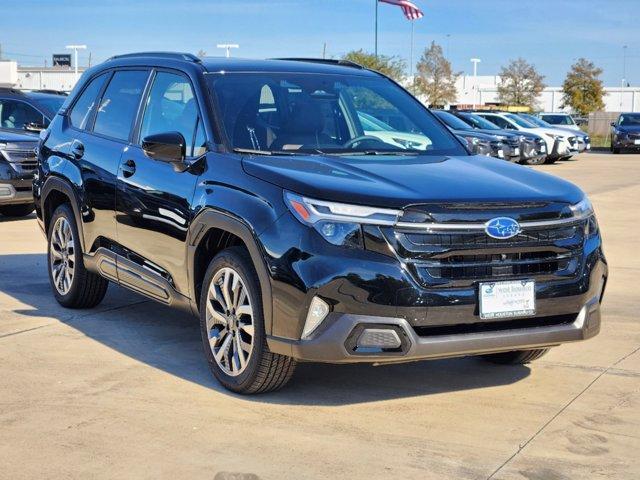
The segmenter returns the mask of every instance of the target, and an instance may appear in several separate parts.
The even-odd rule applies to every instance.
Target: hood
[[[492,134],[482,132],[476,129],[464,130],[452,129],[448,127],[450,131],[457,135],[464,137],[468,137],[477,138],[480,140],[491,141],[497,140],[500,134],[490,133]]]
[[[37,134],[12,130],[6,129],[0,129],[0,143],[11,142],[24,142],[29,141],[38,142],[39,138]]]
[[[567,134],[568,136],[585,137],[589,136],[589,135],[580,129],[577,129],[569,127],[554,127],[553,126],[554,130],[559,130]]]
[[[439,156],[366,156],[342,157],[323,155],[273,156],[247,156],[243,158],[243,168],[249,174],[287,190],[317,199],[389,208],[402,208],[412,204],[431,202],[524,202],[557,201],[575,203],[581,200],[584,195],[578,187],[557,177],[499,159],[482,156],[443,157]]]
[[[635,133],[640,132],[640,125],[632,125],[628,126],[616,126],[615,129],[620,132],[629,133]]]

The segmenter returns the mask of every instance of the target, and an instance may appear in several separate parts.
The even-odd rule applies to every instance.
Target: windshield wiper
[[[347,156],[372,156],[376,155],[385,156],[415,156],[421,154],[417,151],[391,151],[369,150],[363,150],[365,151],[345,152],[327,152],[326,154],[330,155]]]
[[[272,155],[271,151],[258,150],[241,148],[234,148],[233,151],[237,153],[241,153],[259,155]]]

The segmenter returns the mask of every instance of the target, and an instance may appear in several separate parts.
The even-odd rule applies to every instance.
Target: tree
[[[536,106],[538,96],[546,86],[543,81],[545,77],[538,73],[534,66],[530,64],[520,57],[516,60],[511,60],[507,66],[503,66],[500,73],[501,80],[498,86],[498,100],[502,103],[510,105],[518,105],[532,107]]]
[[[345,60],[354,62],[365,67],[379,72],[390,77],[398,82],[402,82],[405,75],[406,65],[405,61],[398,57],[381,55],[376,56],[361,49],[349,52],[342,58]]]
[[[564,81],[563,86],[563,102],[581,115],[587,115],[594,111],[604,109],[604,104],[603,100],[604,92],[603,82],[599,78],[603,71],[602,69],[595,66],[594,63],[584,58],[580,58],[573,64]]]
[[[426,96],[429,105],[436,106],[443,106],[449,103],[455,102],[457,94],[455,83],[460,74],[452,71],[451,63],[444,57],[442,47],[433,41],[428,49],[426,47],[417,65],[417,77],[415,80],[415,91]]]

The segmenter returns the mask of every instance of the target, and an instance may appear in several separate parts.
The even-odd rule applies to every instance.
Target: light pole
[[[68,45],[64,48],[74,50],[74,66],[75,80],[77,83],[78,79],[78,50],[82,49],[83,50],[84,50],[88,47],[85,45]]]
[[[478,92],[477,83],[477,64],[481,62],[481,59],[477,58],[471,58],[470,60],[473,64],[473,76],[474,80],[473,85],[474,83],[473,90],[474,88],[473,102],[473,106],[474,110],[476,108],[477,100],[477,90]]]
[[[622,113],[623,105],[623,101],[624,89],[626,81],[626,57],[627,45],[623,45],[623,73],[621,82],[620,101],[620,110]]]
[[[226,50],[226,58],[230,58],[230,50],[233,48],[239,48],[239,45],[237,44],[219,44],[218,43],[217,48],[224,49]]]

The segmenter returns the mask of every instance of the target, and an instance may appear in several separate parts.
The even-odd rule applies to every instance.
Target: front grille
[[[398,227],[386,230],[385,237],[419,283],[428,287],[448,287],[469,286],[475,282],[495,279],[528,278],[537,278],[541,280],[565,279],[577,275],[584,238],[584,219],[573,223],[563,223],[524,227],[518,235],[508,239],[498,239],[491,237],[477,227],[460,230],[464,224],[451,222],[457,227],[455,231],[447,230],[417,231],[413,229]]]
[[[7,145],[7,147],[1,151],[2,154],[10,164],[15,171],[20,174],[30,173],[34,172],[37,167],[37,157],[35,148],[35,144],[29,144],[25,145]]]

